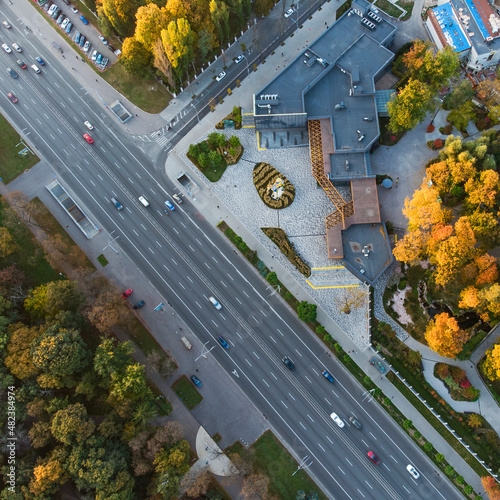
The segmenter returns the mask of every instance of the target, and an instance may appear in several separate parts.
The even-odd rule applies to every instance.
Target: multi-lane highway
[[[122,131],[111,117],[95,105],[72,73],[65,70],[34,36],[15,27],[0,33],[0,43],[20,43],[23,48],[22,57],[29,65],[38,54],[47,62],[40,75],[16,67],[16,56],[0,50],[0,108],[53,168],[60,182],[73,193],[88,214],[106,230],[120,236],[120,248],[130,257],[159,294],[158,301],[169,302],[200,340],[216,346],[210,353],[227,372],[227,380],[219,382],[223,391],[225,384],[236,383],[267,418],[288,449],[298,458],[308,455],[312,464],[308,471],[330,498],[359,498],[395,499],[418,498],[448,499],[459,498],[459,494],[449,482],[436,474],[432,464],[325,349],[276,295],[270,297],[264,281],[227,243],[217,230],[204,221],[196,206],[187,201],[179,206],[172,198],[174,187],[151,161]],[[96,127],[91,133],[95,142],[90,146],[83,138],[86,119]],[[167,217],[164,213],[164,200],[172,201],[178,208]],[[411,463],[421,472],[418,481],[411,477],[405,467]],[[292,372],[280,360],[285,354],[293,360],[295,368]],[[346,424],[339,428],[329,416],[334,411]],[[220,334],[229,342],[229,349],[224,349],[215,341]],[[207,299],[213,295],[223,304],[220,312]],[[363,428],[358,431],[347,419],[354,414]],[[8,65],[17,71],[19,78],[14,80],[4,71]],[[326,368],[336,380],[332,385],[320,373]],[[372,450],[382,462],[376,466],[366,455]],[[125,207],[118,212],[109,200],[116,197]],[[6,96],[12,90],[20,100],[13,105]],[[147,209],[137,199],[142,194],[150,201]]]

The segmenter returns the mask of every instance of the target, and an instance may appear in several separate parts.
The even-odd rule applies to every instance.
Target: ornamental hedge
[[[292,183],[276,169],[267,163],[261,162],[254,167],[253,174],[253,181],[259,195],[264,204],[270,208],[275,209],[282,209],[288,207],[293,202],[295,194],[295,189]],[[283,182],[283,191],[280,197],[277,199],[272,198],[271,194],[271,190],[268,189],[268,186],[273,184],[279,177]]]

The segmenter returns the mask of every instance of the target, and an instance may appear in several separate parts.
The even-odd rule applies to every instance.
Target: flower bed
[[[442,381],[446,386],[452,398],[457,401],[476,401],[479,397],[480,391],[472,386],[467,378],[465,371],[461,368],[443,363],[436,363],[434,370],[434,376]]]
[[[266,206],[273,209],[281,209],[290,206],[294,199],[295,193],[295,189],[292,183],[278,171],[273,167],[267,163],[261,162],[256,165],[253,171],[253,181],[259,195]],[[279,189],[278,197],[273,197],[273,187],[275,187],[277,181],[281,181],[281,186]]]

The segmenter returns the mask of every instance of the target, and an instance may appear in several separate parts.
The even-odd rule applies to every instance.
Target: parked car
[[[221,310],[222,308],[221,304],[214,298],[216,297],[211,296],[210,295],[209,300],[214,306],[217,310]]]
[[[35,58],[38,63],[42,66],[46,65],[45,64],[44,60],[40,57],[38,56]]]
[[[84,45],[83,47],[83,51],[87,53],[90,48],[90,41],[87,40]]]
[[[99,39],[103,42],[104,45],[108,45],[108,41],[105,39],[103,35],[99,35]]]
[[[17,63],[21,68],[22,69],[26,69],[27,67],[26,63],[22,60],[20,59],[16,61]]]
[[[79,44],[80,47],[83,47],[85,43],[86,39],[84,35],[81,35],[80,41]]]
[[[142,308],[145,304],[145,302],[146,301],[142,300],[140,301],[133,306],[134,309],[138,309]]]
[[[295,369],[294,368],[294,365],[290,358],[288,356],[284,356],[282,359],[282,362],[291,370]]]
[[[10,91],[7,95],[11,101],[13,103],[17,103],[18,101],[17,97],[11,92]]]
[[[12,49],[5,43],[1,45],[3,46],[1,47],[6,51],[4,52],[11,53],[12,51]]]
[[[59,16],[61,16],[61,9],[57,7],[56,8],[51,16],[52,19],[59,19]]]
[[[355,427],[359,430],[361,430],[362,426],[360,422],[353,416],[351,416],[350,415],[349,420],[353,425]]]
[[[82,15],[80,15],[80,18],[83,23],[83,24],[87,25],[89,23],[87,19]]]
[[[239,55],[235,58],[235,63],[237,63],[241,62],[241,60],[245,57],[241,54]]]
[[[119,211],[123,210],[123,206],[121,204],[117,199],[113,198],[111,198],[111,201]]]
[[[216,81],[219,82],[226,76],[226,72],[225,71],[221,71],[223,72],[220,72],[216,78]]]
[[[172,195],[175,200],[178,204],[182,204],[182,202],[183,202],[181,198],[178,194],[174,194]]]
[[[219,336],[218,339],[219,342],[224,349],[229,349],[229,345],[225,339],[221,336]]]
[[[77,46],[80,42],[81,33],[79,32],[77,32],[75,36],[75,44],[77,44]]]
[[[414,479],[419,479],[420,475],[419,473],[413,465],[409,464],[406,467],[407,470]]]
[[[109,44],[108,45],[108,49],[113,52],[115,52],[115,50],[113,46]]]
[[[56,24],[61,25],[61,24],[64,20],[64,16],[62,13],[57,17]]]
[[[76,14],[79,12],[77,8],[73,7],[71,7],[72,12]]]
[[[91,59],[93,62],[96,61],[97,55],[98,54],[97,50],[95,50],[92,52]]]
[[[327,370],[323,370],[322,373],[322,374],[330,383],[334,383],[334,379],[331,375]]]
[[[330,415],[330,416],[335,423],[341,428],[343,428],[345,425],[344,421],[334,412],[333,411]]]
[[[380,460],[372,451],[368,451],[367,454],[371,461],[372,460],[376,465],[380,465],[381,461]]]
[[[285,19],[286,18],[290,17],[293,13],[294,12],[293,8],[288,9],[284,14]]]
[[[69,18],[66,17],[61,23],[61,29],[65,30],[70,21]]]
[[[132,296],[133,290],[134,289],[130,288],[128,289],[124,292],[122,294],[122,298],[126,298],[130,296],[131,294]]]
[[[94,127],[89,121],[85,121],[84,124],[89,130],[93,130],[94,128]]]
[[[194,385],[200,388],[201,388],[203,384],[202,383],[195,375],[192,375],[190,378]]]
[[[73,24],[70,22],[67,26],[65,30],[66,34],[69,34],[71,31],[73,27]]]
[[[12,78],[17,79],[18,77],[18,75],[12,68],[8,67],[6,69],[7,72]]]
[[[85,133],[84,135],[83,133],[83,137],[89,144],[93,144],[94,141],[92,137],[87,133]]]
[[[99,65],[101,64],[103,58],[102,54],[98,53],[96,61],[96,64]]]

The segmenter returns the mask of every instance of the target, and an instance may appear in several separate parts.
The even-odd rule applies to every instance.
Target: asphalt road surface
[[[97,110],[72,74],[64,70],[57,59],[31,44],[36,39],[14,27],[1,32],[1,43],[19,42],[23,48],[22,54],[0,52],[0,68],[12,67],[20,76],[14,81],[4,69],[0,72],[0,105],[6,117],[23,131],[23,135],[53,167],[60,182],[75,194],[81,207],[108,232],[115,231],[120,246],[134,261],[152,287],[159,292],[158,302],[169,303],[201,341],[215,347],[210,353],[269,421],[275,432],[299,461],[307,455],[308,471],[330,498],[374,498],[395,499],[418,498],[446,499],[461,498],[450,482],[435,473],[433,465],[317,340],[276,295],[271,296],[267,284],[227,243],[219,231],[204,221],[203,215],[188,201],[179,206],[172,198],[174,187],[104,111]],[[38,54],[47,62],[39,76],[28,68]],[[88,131],[82,123],[88,119],[96,128],[90,132],[95,141],[91,146],[81,136]],[[415,481],[405,469],[410,462],[420,471],[420,478]],[[285,354],[293,360],[296,368],[291,372],[280,360]],[[346,425],[340,429],[329,417],[335,411]],[[354,428],[347,418],[354,414],[363,426],[361,431]],[[382,460],[380,465],[373,464],[366,456],[371,450]],[[117,211],[110,201],[111,196],[117,198],[124,206],[124,211]],[[222,310],[216,310],[207,298],[213,295],[221,302]],[[164,214],[164,200],[172,202],[177,210]],[[326,368],[336,380],[332,385],[320,373]],[[12,90],[20,101],[13,105],[5,95]],[[15,64],[19,55],[29,66],[23,71]],[[150,201],[150,208],[144,208],[137,199],[142,195]],[[216,340],[222,334],[230,345],[226,350]]]

